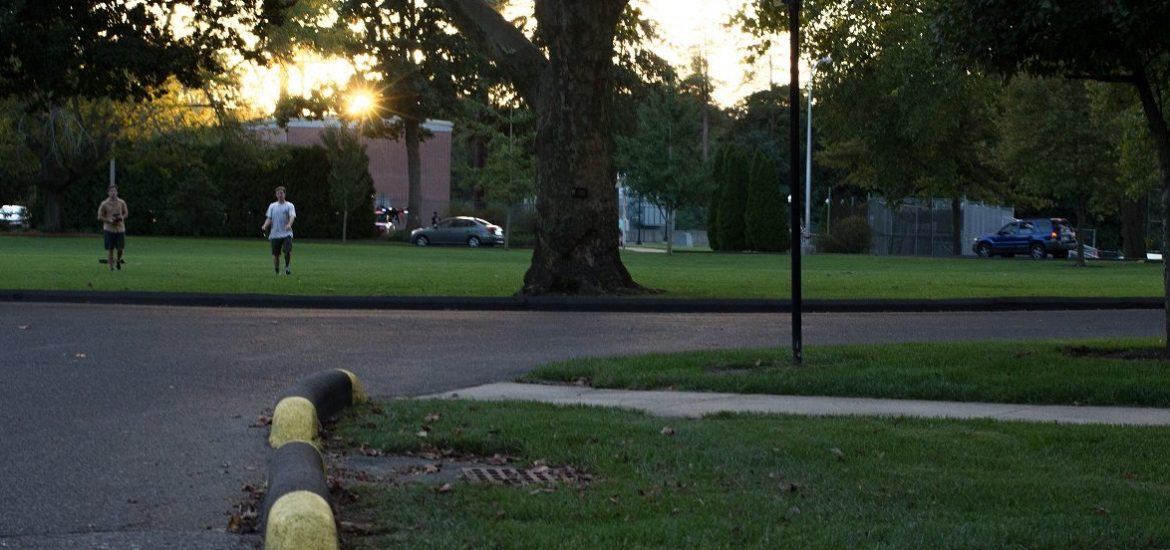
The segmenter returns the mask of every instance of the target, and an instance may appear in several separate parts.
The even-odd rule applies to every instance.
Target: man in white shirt
[[[283,251],[285,267],[285,273],[291,275],[290,262],[293,236],[292,227],[296,217],[294,204],[286,200],[285,188],[279,185],[275,190],[276,201],[269,205],[266,215],[266,219],[262,226],[262,231],[272,230],[268,233],[274,265],[274,272],[279,275],[280,269],[280,256]]]

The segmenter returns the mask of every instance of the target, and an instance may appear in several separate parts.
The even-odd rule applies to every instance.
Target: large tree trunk
[[[535,108],[537,116],[537,210],[536,247],[520,294],[620,294],[646,291],[634,282],[620,259],[616,178],[613,162],[611,73],[615,27],[629,0],[535,0],[535,15],[550,56],[546,57],[482,0],[442,0],[460,32],[479,44],[511,79],[521,95]]]
[[[113,142],[120,129],[120,123],[111,108],[84,104],[77,98],[71,98],[66,106],[53,104],[44,112],[31,114],[21,125],[21,135],[17,138],[23,140],[25,145],[37,158],[39,166],[34,181],[37,190],[44,198],[44,216],[41,229],[48,233],[59,233],[65,231],[65,190],[86,180],[109,161]],[[81,208],[97,210],[97,203],[90,205],[70,205]]]
[[[64,232],[64,191],[61,186],[53,184],[40,184],[37,189],[44,195],[44,220],[41,226],[42,231],[48,233],[60,233]],[[93,209],[95,213],[98,207],[95,205]]]
[[[535,295],[550,293],[583,294],[621,293],[639,289],[620,260],[618,241],[616,173],[613,160],[611,72],[615,26],[627,0],[594,0],[573,2],[537,0],[536,17],[550,52],[550,61],[542,77],[537,102],[537,241],[532,264],[526,275],[522,294]]]
[[[421,226],[423,217],[421,198],[420,124],[418,120],[406,118],[404,124],[404,139],[407,155],[408,191],[408,210],[406,230],[408,232]]]
[[[1120,216],[1122,224],[1122,239],[1123,257],[1131,259],[1144,259],[1147,253],[1146,244],[1147,203],[1148,199],[1144,196],[1140,199],[1123,198],[1120,203]]]
[[[1165,354],[1170,357],[1170,131],[1146,74],[1140,66],[1135,72],[1134,84],[1139,94],[1148,126],[1150,130],[1157,156],[1161,188],[1162,226],[1162,253],[1163,263]]]

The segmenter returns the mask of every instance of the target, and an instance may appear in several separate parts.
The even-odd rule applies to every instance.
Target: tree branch
[[[544,55],[517,29],[505,20],[503,16],[482,0],[440,0],[440,3],[449,15],[452,23],[470,40],[484,49],[488,55],[508,77],[521,95],[531,105],[535,105],[540,83],[540,76],[549,62]]]

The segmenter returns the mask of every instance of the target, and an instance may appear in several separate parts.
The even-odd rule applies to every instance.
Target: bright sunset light
[[[353,117],[362,117],[371,113],[376,108],[376,99],[373,93],[368,90],[362,89],[358,89],[347,94],[346,101],[346,110],[349,115]]]
[[[708,58],[709,74],[715,87],[713,98],[718,105],[730,106],[748,94],[767,88],[770,81],[787,82],[787,40],[774,40],[775,50],[752,66],[743,64],[750,38],[736,29],[725,28],[724,23],[748,0],[634,0],[634,4],[642,9],[645,16],[657,23],[663,40],[653,48],[684,76],[689,73],[690,60],[694,55],[703,54]],[[343,88],[355,72],[353,65],[345,60],[302,55],[294,63],[281,68],[253,68],[243,76],[242,85],[253,105],[263,112],[271,112],[279,96],[282,86],[291,94],[310,94],[313,90],[331,86]],[[532,9],[530,0],[514,0],[505,11],[506,16],[531,15]],[[353,98],[346,107],[351,115],[355,109],[368,109],[374,100],[371,96],[365,99]],[[358,105],[367,100],[371,102],[364,107]]]

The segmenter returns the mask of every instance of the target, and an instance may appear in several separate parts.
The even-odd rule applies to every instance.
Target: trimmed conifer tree
[[[718,216],[721,194],[725,187],[724,168],[728,150],[728,146],[722,146],[716,153],[710,167],[713,185],[707,211],[707,233],[708,243],[711,249],[716,251],[723,250],[718,237]]]
[[[774,161],[766,155],[757,152],[752,160],[748,187],[748,199],[745,212],[745,230],[748,247],[752,250],[763,252],[783,252],[789,250],[791,246],[788,216],[785,201],[781,199],[779,178]]]
[[[719,243],[722,250],[741,251],[748,249],[745,232],[745,212],[747,201],[749,171],[747,155],[740,148],[732,147],[725,156],[723,170],[723,182],[717,218]]]

